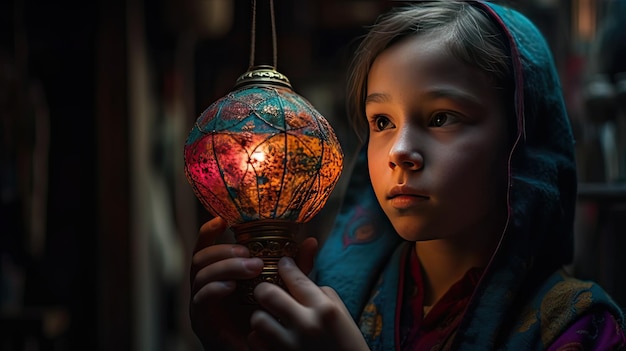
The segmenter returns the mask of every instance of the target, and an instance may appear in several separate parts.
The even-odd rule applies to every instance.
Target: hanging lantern
[[[212,215],[224,218],[232,229],[237,242],[248,247],[251,255],[263,259],[264,267],[260,276],[254,280],[241,282],[248,302],[253,302],[252,290],[258,283],[265,281],[282,285],[277,269],[278,260],[284,256],[294,257],[298,248],[294,236],[303,224],[316,215],[326,202],[337,182],[343,166],[343,152],[330,124],[306,99],[294,92],[287,77],[277,71],[274,66],[254,66],[251,54],[251,68],[237,80],[233,90],[209,106],[199,117],[190,132],[184,148],[185,173],[199,200]]]

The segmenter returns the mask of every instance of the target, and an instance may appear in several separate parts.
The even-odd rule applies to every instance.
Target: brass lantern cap
[[[272,85],[285,87],[292,89],[289,79],[284,75],[276,70],[273,66],[265,65],[260,65],[251,68],[237,79],[234,88],[236,89],[250,85]]]

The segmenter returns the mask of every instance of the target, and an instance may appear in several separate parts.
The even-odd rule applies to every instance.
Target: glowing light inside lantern
[[[257,150],[255,151],[254,151],[251,157],[252,164],[253,163],[260,163],[264,161],[265,159],[265,154],[263,151]]]

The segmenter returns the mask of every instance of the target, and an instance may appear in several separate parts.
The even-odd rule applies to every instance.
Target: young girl
[[[494,4],[475,1],[428,1],[399,8],[380,18],[362,42],[355,56],[349,87],[349,113],[368,140],[352,173],[351,182],[335,226],[315,260],[315,266],[309,275],[317,246],[314,238],[303,241],[297,263],[283,257],[278,267],[288,291],[268,283],[259,284],[254,292],[260,308],[240,305],[235,298],[236,280],[252,278],[260,273],[262,262],[239,245],[211,245],[225,229],[225,222],[216,218],[203,226],[193,258],[191,317],[194,330],[206,349],[269,350],[524,350],[533,349],[566,350],[583,349],[609,350],[626,348],[623,312],[598,285],[569,277],[561,267],[572,260],[573,224],[577,182],[572,135],[551,53],[539,31],[520,13]]]

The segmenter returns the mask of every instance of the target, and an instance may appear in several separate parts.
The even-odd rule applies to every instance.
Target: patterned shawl
[[[508,38],[514,70],[517,141],[510,153],[509,170],[509,222],[501,244],[484,274],[470,302],[456,331],[447,344],[449,348],[462,350],[521,349],[544,349],[582,315],[598,309],[610,312],[620,323],[624,323],[622,312],[599,286],[568,277],[559,269],[571,261],[573,250],[573,224],[577,185],[573,137],[551,53],[542,35],[528,19],[516,11],[486,2],[472,1],[474,5],[484,10]],[[362,326],[362,330],[374,330],[377,334],[374,343],[369,335],[365,335],[374,350],[396,350],[398,291],[402,241],[396,234],[377,203],[370,184],[367,168],[366,151],[362,150],[353,169],[348,190],[332,231],[318,255],[313,277],[318,284],[331,286],[338,292],[355,319],[375,325]],[[375,295],[376,311],[367,303]]]

